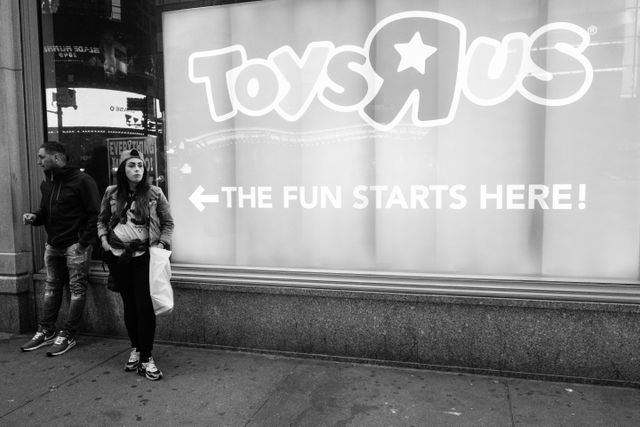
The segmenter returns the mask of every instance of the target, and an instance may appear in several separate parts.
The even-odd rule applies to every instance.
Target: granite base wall
[[[405,295],[385,293],[246,286],[200,284],[191,282],[174,282],[175,308],[171,315],[158,318],[157,341],[296,355],[501,375],[635,386],[640,385],[640,307],[632,304],[590,303],[494,298],[452,297],[429,295]],[[84,333],[126,337],[122,319],[122,305],[118,295],[106,290],[106,277],[94,277],[82,328]],[[43,290],[41,281],[36,287],[39,293]]]
[[[35,328],[35,303],[33,297],[33,283],[31,279],[31,275],[23,275],[19,276],[0,276],[0,331],[14,333],[22,333],[30,331]]]

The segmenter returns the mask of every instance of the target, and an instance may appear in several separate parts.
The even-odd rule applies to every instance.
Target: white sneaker
[[[139,375],[144,376],[148,379],[153,381],[161,379],[163,375],[161,371],[157,367],[152,357],[150,357],[147,363],[140,363],[138,366],[137,371]]]
[[[136,348],[133,348],[129,356],[129,358],[125,365],[124,370],[129,372],[137,370],[138,367],[140,362],[140,352],[137,351]]]

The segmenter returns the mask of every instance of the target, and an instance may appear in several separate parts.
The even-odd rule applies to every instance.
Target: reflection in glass
[[[140,2],[123,5],[120,1],[95,1],[89,2],[76,0],[54,1],[42,1],[43,66],[46,96],[48,139],[65,143],[73,163],[89,172],[100,184],[101,189],[113,180],[110,176],[104,177],[104,173],[110,174],[110,162],[103,154],[108,148],[108,140],[116,138],[144,138],[153,135],[158,146],[163,146],[162,127],[155,55],[156,38],[155,7],[152,2]],[[154,171],[157,177],[163,172]]]

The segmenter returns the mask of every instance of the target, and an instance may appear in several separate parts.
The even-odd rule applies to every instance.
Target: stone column
[[[37,187],[37,183],[32,183],[29,174],[29,168],[35,166],[34,147],[38,147],[43,137],[39,60],[37,3],[33,1],[0,0],[0,92],[0,182],[0,332],[25,332],[33,328],[36,323],[34,306],[32,273],[34,268],[32,229],[22,224],[22,213],[31,210],[37,197],[33,189]]]

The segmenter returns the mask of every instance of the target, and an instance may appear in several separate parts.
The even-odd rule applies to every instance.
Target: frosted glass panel
[[[635,1],[523,1],[283,0],[233,4],[163,13],[163,27],[169,190],[177,227],[174,242],[175,261],[195,264],[483,276],[497,276],[638,282],[640,253],[640,102],[638,97],[639,11]]]

